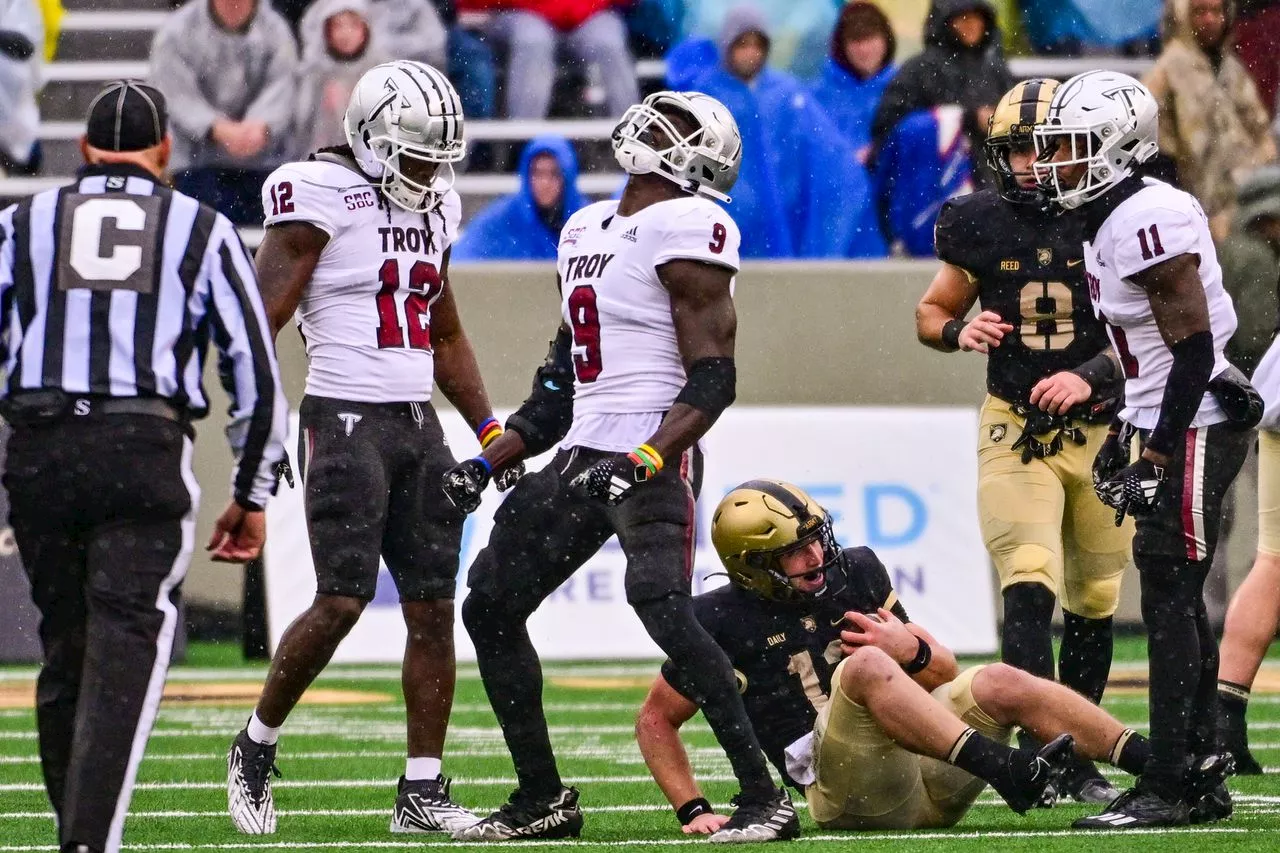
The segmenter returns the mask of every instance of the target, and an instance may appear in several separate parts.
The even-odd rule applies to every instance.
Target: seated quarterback
[[[1072,752],[1138,774],[1151,751],[1148,741],[1069,688],[1000,663],[958,670],[954,654],[908,617],[884,566],[868,547],[842,549],[835,540],[830,515],[802,490],[784,482],[760,479],[743,483],[725,497],[713,515],[712,538],[731,583],[694,598],[696,616],[733,662],[748,715],[768,757],[788,784],[806,793],[811,817],[821,828],[859,830],[941,828],[958,823],[987,783],[1019,814],[1031,807]],[[696,782],[678,729],[697,712],[697,697],[671,665],[664,665],[639,712],[635,730],[643,757],[687,833],[713,834],[728,818],[714,813]],[[1188,772],[1188,784],[1202,800],[1224,794],[1221,776],[1196,769]],[[1036,751],[1008,746],[1015,725],[1031,731],[1045,746]]]

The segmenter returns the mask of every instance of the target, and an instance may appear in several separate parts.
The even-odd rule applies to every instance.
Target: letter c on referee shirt
[[[83,279],[90,280],[123,282],[139,270],[142,265],[143,250],[141,246],[119,242],[119,238],[110,232],[128,231],[139,232],[144,230],[146,214],[143,208],[132,200],[116,198],[102,198],[85,201],[77,206],[74,212],[71,235],[70,265]],[[107,220],[114,220],[114,229],[107,230]],[[102,254],[105,249],[111,254]]]

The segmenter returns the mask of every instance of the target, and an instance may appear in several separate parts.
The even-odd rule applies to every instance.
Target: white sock
[[[268,726],[262,722],[255,711],[247,724],[247,733],[251,740],[264,745],[273,745],[277,743],[281,728]]]
[[[409,757],[406,762],[405,778],[410,781],[429,780],[434,780],[441,775],[442,761],[440,757]]]

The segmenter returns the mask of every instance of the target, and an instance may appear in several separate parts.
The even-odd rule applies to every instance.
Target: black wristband
[[[264,511],[264,506],[253,502],[247,498],[239,496],[234,496],[234,502],[243,509],[248,512],[260,512]]]
[[[959,340],[960,333],[967,324],[964,320],[953,319],[946,322],[943,327],[941,333],[941,342],[951,350],[958,350],[960,346]]]
[[[905,672],[910,675],[916,674],[927,668],[931,661],[932,655],[932,650],[928,643],[922,638],[917,637],[919,645],[916,656],[909,662],[902,665]]]
[[[675,810],[677,817],[682,825],[688,825],[695,818],[700,815],[714,812],[709,802],[704,798],[700,797],[687,802]]]

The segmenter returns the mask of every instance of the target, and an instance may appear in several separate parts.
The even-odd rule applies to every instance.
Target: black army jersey
[[[1078,216],[1063,216],[1031,206],[1010,204],[990,189],[947,201],[940,212],[935,229],[935,251],[939,259],[965,270],[977,284],[981,309],[994,311],[1015,328],[998,346],[991,349],[988,359],[987,392],[1015,404],[1027,404],[1031,388],[1043,377],[1078,366],[1109,346],[1105,328],[1093,313],[1084,274],[1082,225]]]
[[[731,660],[748,716],[765,753],[787,782],[784,748],[811,731],[819,710],[830,697],[832,673],[842,658],[840,647],[841,621],[848,610],[871,614],[882,607],[892,610],[902,621],[907,621],[906,611],[898,601],[886,570],[871,548],[846,548],[841,554],[849,581],[844,589],[831,596],[791,602],[769,601],[731,584],[694,597],[695,615]],[[670,660],[662,668],[663,677],[683,696],[698,701]]]

